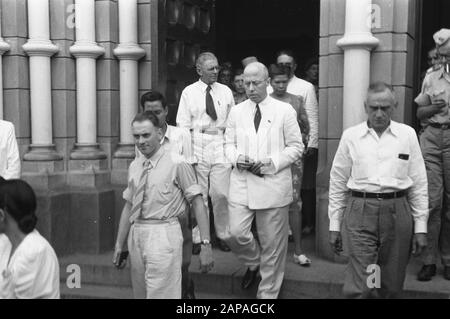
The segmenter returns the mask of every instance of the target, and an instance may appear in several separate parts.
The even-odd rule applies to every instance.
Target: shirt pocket
[[[393,169],[394,177],[398,179],[403,180],[407,178],[408,174],[409,162],[409,157],[408,159],[404,159],[396,158],[394,162]]]
[[[354,180],[363,180],[368,178],[369,176],[369,163],[364,161],[365,162],[357,162],[353,165],[352,170],[352,176]]]

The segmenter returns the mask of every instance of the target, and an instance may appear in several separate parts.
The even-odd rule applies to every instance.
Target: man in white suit
[[[230,236],[227,241],[231,249],[248,268],[242,283],[242,288],[246,289],[253,283],[259,270],[261,277],[257,298],[277,298],[283,279],[288,240],[288,208],[293,199],[292,180],[290,165],[300,158],[304,148],[295,110],[288,104],[274,99],[267,95],[269,80],[267,68],[259,62],[253,62],[246,67],[244,73],[244,83],[249,99],[232,108],[229,115],[225,136],[225,154],[234,166],[230,177],[229,200],[229,230]],[[251,233],[251,224],[255,217],[260,247]]]

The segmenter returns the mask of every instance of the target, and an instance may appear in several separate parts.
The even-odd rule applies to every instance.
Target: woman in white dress
[[[45,238],[41,236],[35,228],[37,220],[35,213],[36,207],[36,197],[34,192],[28,184],[21,180],[5,180],[0,177],[0,299],[37,298],[60,298],[59,283],[59,267],[57,258],[53,249]]]

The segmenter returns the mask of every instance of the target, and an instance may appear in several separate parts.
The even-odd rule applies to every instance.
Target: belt
[[[178,218],[176,217],[172,217],[174,218],[162,219],[137,219],[135,220],[135,224],[148,225],[152,225],[171,224],[178,223]]]
[[[190,129],[190,132],[194,132],[204,134],[212,135],[216,135],[223,134],[225,131],[225,129],[219,128],[207,128],[205,129]]]
[[[434,128],[439,128],[445,130],[450,128],[450,124],[446,124],[434,123],[429,123],[428,126],[430,126]]]
[[[406,195],[406,191],[402,190],[402,191],[386,193],[373,193],[363,192],[353,191],[351,192],[353,197],[366,198],[370,198],[377,199],[381,200],[386,199],[400,198],[405,196]]]

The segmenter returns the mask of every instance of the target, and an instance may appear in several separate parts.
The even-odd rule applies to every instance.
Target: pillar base
[[[106,159],[107,157],[106,153],[104,153],[101,149],[100,151],[99,145],[98,143],[90,144],[83,144],[75,143],[75,147],[70,155],[70,159],[75,160],[89,160]]]
[[[128,169],[131,163],[134,159],[128,158],[114,158],[112,161],[111,182],[114,185],[127,185],[128,171]]]
[[[119,143],[116,151],[113,156],[113,158],[118,159],[134,159],[136,154],[135,153],[135,145],[133,144],[127,144]]]
[[[26,161],[59,161],[63,159],[63,156],[56,152],[56,149],[54,144],[44,145],[40,145],[32,144],[28,147],[30,148],[29,152],[24,155],[23,160]]]

